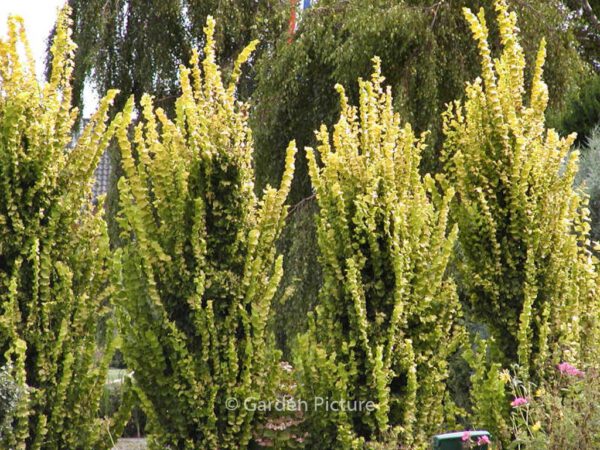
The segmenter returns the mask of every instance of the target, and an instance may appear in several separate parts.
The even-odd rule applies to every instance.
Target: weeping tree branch
[[[595,13],[592,8],[588,0],[578,0],[581,7],[585,17],[589,22],[592,27],[598,32],[600,33],[600,21]]]

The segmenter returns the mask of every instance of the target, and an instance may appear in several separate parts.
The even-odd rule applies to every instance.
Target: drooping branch
[[[600,21],[597,16],[590,4],[588,0],[578,0],[585,17],[593,28],[600,34]]]

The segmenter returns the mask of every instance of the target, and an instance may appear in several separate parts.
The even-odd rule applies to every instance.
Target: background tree
[[[276,256],[275,243],[283,227],[286,213],[285,203],[293,174],[294,146],[290,146],[280,189],[267,188],[259,201],[254,192],[252,160],[253,146],[245,106],[235,98],[235,84],[241,73],[241,64],[248,58],[255,43],[241,53],[233,69],[231,85],[223,85],[221,72],[217,64],[213,41],[215,23],[211,18],[206,29],[205,58],[200,66],[197,52],[193,54],[191,69],[180,68],[181,95],[175,104],[176,117],[172,120],[146,96],[141,99],[143,120],[130,131],[134,105],[132,97],[117,118],[117,133],[125,175],[118,184],[122,208],[118,219],[123,229],[124,246],[116,255],[115,284],[119,286],[119,317],[126,363],[135,373],[135,381],[148,421],[148,430],[153,448],[246,448],[251,438],[254,414],[241,406],[245,398],[268,399],[279,355],[274,348],[267,326],[272,300],[282,275],[282,258]],[[233,410],[227,399],[237,399],[239,408]]]
[[[218,19],[215,37],[220,64],[230,68],[238,53],[253,39],[260,39],[259,51],[266,47],[284,30],[288,3],[283,0],[264,0],[259,2],[251,0],[121,0],[110,2],[95,0],[69,0],[68,4],[73,9],[73,39],[78,46],[75,56],[75,101],[80,105],[84,83],[91,80],[100,93],[115,88],[121,91],[116,105],[122,107],[129,96],[133,94],[138,101],[144,93],[154,94],[156,105],[169,109],[180,94],[177,66],[189,63],[193,49],[203,46],[203,28],[209,14]]]
[[[391,89],[383,90],[380,61],[375,59],[375,71],[370,81],[359,81],[360,107],[351,107],[341,86],[341,115],[331,134],[324,125],[318,133],[318,152],[324,166],[319,169],[313,149],[308,150],[309,168],[318,203],[317,228],[319,259],[323,272],[323,283],[314,317],[306,334],[299,338],[297,365],[301,379],[301,398],[311,401],[315,398],[352,402],[374,402],[375,410],[349,409],[336,413],[311,407],[305,414],[312,445],[324,448],[365,448],[365,442],[388,440],[412,448],[420,448],[428,443],[432,434],[443,429],[446,418],[453,418],[453,408],[447,392],[448,358],[458,347],[462,333],[457,324],[460,308],[454,283],[445,277],[457,230],[447,231],[448,211],[453,192],[440,193],[431,177],[420,178],[419,166],[424,144],[393,110]]]
[[[585,144],[581,149],[581,153],[580,167],[575,181],[575,185],[581,188],[589,197],[589,203],[591,226],[590,237],[596,242],[600,242],[600,128],[597,127],[592,130],[590,135],[586,140]]]
[[[113,349],[114,323],[109,321],[97,343],[98,321],[109,315],[110,289],[107,285],[109,254],[107,233],[101,211],[95,211],[90,200],[94,169],[111,136],[106,125],[108,110],[115,96],[114,90],[108,93],[78,141],[73,146],[72,141],[77,110],[71,109],[72,42],[69,37],[67,10],[59,15],[52,51],[52,70],[49,81],[43,86],[38,84],[22,21],[9,18],[7,39],[0,42],[0,366],[7,365],[11,377],[23,389],[16,409],[8,419],[9,427],[3,431],[0,442],[1,448],[24,449],[81,449],[112,448],[109,431],[118,436],[126,420],[127,404],[116,422],[105,422],[98,418],[99,403]]]
[[[580,52],[585,59],[591,63],[592,67],[597,74],[600,70],[600,19],[598,18],[600,13],[600,1],[596,0],[564,0],[564,7],[569,9],[569,24],[573,29],[579,45]]]
[[[575,132],[577,135],[577,144],[584,144],[591,133],[600,122],[600,76],[596,75],[588,79],[581,87],[568,101],[565,110],[557,124],[561,132],[565,135]]]

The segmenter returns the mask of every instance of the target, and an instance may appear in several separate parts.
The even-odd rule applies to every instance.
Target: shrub
[[[600,121],[600,76],[596,75],[584,82],[576,95],[572,95],[568,102],[564,112],[559,118],[560,129],[566,133],[577,132],[577,139],[579,144],[584,144],[586,139],[590,137],[594,129]]]
[[[597,357],[599,312],[595,264],[590,251],[588,213],[586,201],[572,186],[577,170],[577,152],[569,152],[575,136],[560,138],[554,130],[545,128],[545,113],[549,93],[541,77],[546,47],[542,40],[537,57],[529,99],[525,98],[525,55],[519,43],[515,13],[508,11],[505,0],[497,0],[496,8],[503,49],[499,59],[492,59],[488,42],[488,30],[482,9],[477,17],[466,8],[465,13],[478,44],[482,62],[482,76],[466,87],[466,101],[452,104],[444,116],[445,152],[448,176],[457,193],[453,214],[459,226],[461,280],[476,319],[485,323],[497,343],[500,354],[496,362],[503,364],[518,362],[524,373],[541,377],[548,361],[555,364],[564,360],[574,362],[590,361]]]
[[[309,170],[318,203],[317,232],[323,281],[318,304],[307,333],[300,337],[296,355],[296,366],[302,381],[301,396],[309,405],[306,417],[309,442],[322,448],[360,448],[397,440],[407,446],[424,446],[433,432],[442,430],[452,409],[447,397],[448,356],[458,347],[461,333],[456,321],[459,315],[459,305],[454,283],[445,276],[457,229],[447,232],[447,217],[452,190],[440,193],[431,177],[420,178],[418,168],[424,144],[393,110],[391,89],[383,90],[379,61],[375,58],[375,71],[370,81],[359,81],[360,108],[350,106],[342,88],[338,85],[341,98],[341,116],[331,135],[324,125],[318,133],[318,151],[323,167],[318,168],[315,151],[308,149]],[[337,412],[315,407],[318,398],[366,405],[360,410],[349,407]],[[375,409],[366,407],[370,400]]]
[[[123,424],[99,419],[98,410],[103,384],[113,351],[114,322],[108,319],[104,335],[97,341],[98,321],[110,315],[110,290],[107,286],[109,254],[107,234],[101,211],[92,206],[91,191],[94,171],[111,135],[106,125],[107,112],[116,92],[111,92],[103,99],[77,143],[71,144],[77,111],[71,109],[71,84],[73,44],[70,39],[68,12],[64,10],[59,17],[52,49],[52,68],[49,82],[42,87],[37,80],[22,21],[16,18],[8,19],[8,39],[0,41],[0,300],[0,364],[10,363],[10,375],[19,386],[26,387],[10,420],[10,425],[0,444],[1,448],[87,449],[112,447],[107,431],[118,435]]]
[[[286,216],[285,202],[293,172],[294,145],[289,146],[285,173],[279,190],[267,187],[261,200],[254,195],[251,133],[247,126],[246,106],[236,101],[234,88],[242,65],[255,44],[243,51],[236,63],[230,85],[224,86],[215,58],[213,34],[215,22],[209,19],[206,31],[205,59],[200,66],[196,52],[190,69],[182,67],[180,77],[182,93],[175,105],[176,117],[170,121],[161,109],[154,109],[150,96],[142,97],[142,119],[128,135],[133,113],[133,99],[117,117],[117,133],[125,176],[119,182],[121,211],[118,218],[123,231],[124,246],[115,257],[115,282],[119,288],[119,320],[122,333],[122,350],[128,367],[135,371],[135,384],[148,420],[147,430],[151,433],[150,445],[156,448],[245,448],[251,438],[254,414],[242,408],[228,410],[226,399],[265,398],[273,386],[278,356],[267,329],[272,300],[282,275],[282,259],[276,255],[275,246]]]
[[[474,344],[463,352],[463,356],[471,369],[471,374],[469,378],[470,386],[470,414],[468,418],[471,425],[475,428],[481,428],[490,432],[494,439],[504,443],[509,442],[511,436],[510,432],[509,421],[510,408],[508,399],[507,384],[509,380],[505,376],[497,356],[491,350],[490,342],[478,338]]]

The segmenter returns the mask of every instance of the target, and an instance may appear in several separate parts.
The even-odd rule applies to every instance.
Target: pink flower
[[[584,372],[580,370],[568,363],[564,362],[558,365],[558,370],[563,374],[571,376],[583,377],[584,376]]]
[[[484,435],[484,436],[479,437],[477,441],[477,446],[479,446],[491,444],[491,441],[488,436]]]
[[[511,402],[511,406],[514,408],[524,405],[528,403],[528,401],[526,398],[522,397],[517,397]]]
[[[468,431],[464,431],[461,438],[462,441],[465,442],[470,440],[470,432]]]

